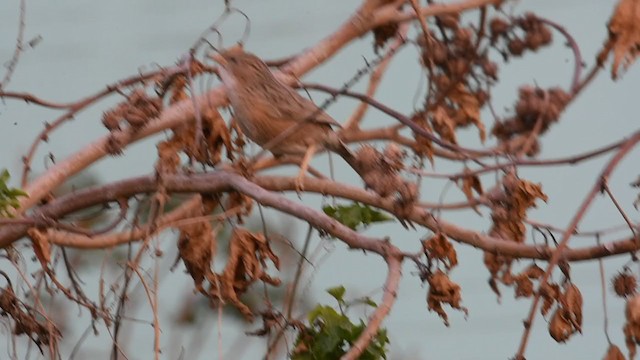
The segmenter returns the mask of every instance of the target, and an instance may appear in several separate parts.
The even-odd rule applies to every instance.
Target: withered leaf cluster
[[[190,158],[202,164],[213,166],[220,162],[224,146],[227,156],[232,161],[235,147],[231,139],[231,135],[223,119],[218,111],[214,108],[208,108],[201,113],[202,138],[196,137],[196,127],[193,122],[179,126],[173,129],[173,134],[169,139],[159,142],[157,146],[158,152],[158,161],[155,167],[159,173],[176,173],[180,164],[180,154],[184,153]],[[196,142],[201,139],[200,143]]]
[[[459,14],[436,16],[437,31],[432,29],[426,36],[420,35],[416,40],[422,51],[422,61],[427,71],[429,79],[429,89],[425,103],[425,110],[414,117],[414,121],[427,130],[432,130],[442,138],[453,143],[457,143],[456,132],[457,128],[475,125],[478,129],[483,142],[486,136],[485,126],[480,117],[480,111],[489,99],[488,90],[498,78],[498,65],[489,58],[489,52],[483,41],[486,32],[477,30],[470,26],[462,26]],[[552,33],[548,26],[531,12],[523,16],[510,18],[496,17],[490,20],[488,27],[489,46],[499,49],[505,59],[511,56],[520,56],[527,50],[535,51],[552,43]],[[420,151],[429,150],[427,146],[420,144]]]
[[[422,241],[423,250],[430,262],[435,260],[443,264],[446,270],[449,271],[458,264],[457,254],[453,245],[443,233],[439,232],[428,238]]]
[[[625,268],[623,271],[618,273],[612,280],[612,287],[616,295],[626,298],[636,295],[638,286],[637,279],[633,273],[631,272],[629,268]]]
[[[102,123],[112,134],[123,129],[125,123],[132,131],[137,131],[159,115],[163,108],[163,103],[161,98],[156,96],[149,96],[144,89],[137,89],[127,96],[126,100],[120,103],[113,108],[103,113]],[[111,136],[107,145],[107,150],[110,154],[117,155],[122,154],[121,144],[116,136]]]
[[[452,281],[446,273],[438,269],[435,273],[429,275],[427,278],[429,285],[429,290],[427,296],[427,303],[429,311],[434,311],[442,318],[445,325],[449,326],[448,316],[443,307],[443,304],[447,304],[453,308],[464,312],[466,317],[468,314],[468,310],[464,307],[461,304],[462,299],[460,286]]]
[[[510,56],[518,57],[523,55],[527,50],[535,52],[542,47],[550,45],[552,41],[552,33],[548,26],[533,13],[527,13],[523,16],[510,18],[496,17],[490,20],[489,25],[489,31],[492,44],[501,50],[502,54],[506,59]]]
[[[399,24],[396,22],[390,22],[376,27],[372,30],[374,37],[373,50],[377,54],[380,49],[384,47],[387,42],[394,37],[395,37],[399,28]],[[393,3],[393,0],[382,0],[381,4],[389,3]]]
[[[249,321],[253,321],[254,315],[250,308],[241,301],[239,296],[246,292],[251,285],[257,281],[261,281],[274,286],[281,285],[281,280],[268,274],[266,270],[268,259],[278,271],[280,267],[279,258],[272,250],[267,239],[260,233],[253,233],[245,229],[238,227],[234,229],[230,242],[229,256],[223,272],[217,276],[218,280],[211,284],[210,292],[212,299],[227,302],[236,307]]]
[[[629,359],[634,359],[637,352],[636,346],[640,343],[640,295],[635,295],[635,296],[628,298],[625,311],[626,322],[623,329],[626,344],[629,354]]]
[[[416,42],[422,51],[422,62],[427,72],[429,83],[429,90],[425,99],[424,109],[413,116],[415,122],[427,130],[432,130],[443,139],[455,144],[457,143],[456,130],[471,125],[477,126],[482,142],[486,137],[485,127],[480,116],[480,110],[486,103],[489,98],[488,94],[484,89],[497,78],[497,65],[489,60],[487,52],[480,48],[476,31],[470,26],[461,26],[458,14],[436,17],[440,32],[432,30],[427,34],[420,34]],[[421,151],[430,154],[429,145],[421,144]],[[429,141],[421,139],[422,144]]]
[[[533,263],[518,274],[513,274],[507,273],[502,277],[502,282],[507,285],[513,285],[515,288],[515,298],[523,297],[527,298],[533,296],[534,292],[534,280],[540,279],[544,273],[544,270],[534,263]],[[546,309],[542,311],[545,313]],[[546,297],[542,296],[545,300]]]
[[[571,96],[560,88],[555,87],[545,90],[528,86],[524,86],[519,89],[519,98],[515,106],[515,112],[514,116],[495,124],[492,130],[492,134],[496,136],[501,143],[504,150],[510,153],[518,153],[529,140],[529,136],[535,136],[532,146],[525,150],[526,155],[533,156],[539,153],[539,146],[537,140],[537,136],[545,133],[549,128],[552,123],[557,122],[562,112],[570,101]],[[537,133],[533,134],[535,128]]]
[[[492,218],[493,224],[489,232],[491,236],[508,241],[522,243],[525,239],[525,227],[524,222],[528,208],[536,207],[536,202],[539,198],[547,202],[547,197],[542,191],[541,186],[519,178],[513,172],[509,172],[502,178],[502,194],[491,199]],[[490,284],[495,293],[500,295],[497,283],[501,281],[507,285],[513,284],[510,280],[512,276],[511,269],[513,258],[506,256],[485,252],[484,257],[484,262],[491,275]]]
[[[103,113],[102,123],[109,131],[121,130],[123,123],[128,124],[134,130],[141,128],[149,121],[159,115],[163,107],[162,98],[149,96],[143,89],[137,89],[127,96],[126,101],[121,102],[114,108]]]
[[[374,191],[381,197],[395,197],[395,203],[394,213],[401,218],[418,198],[418,188],[415,183],[407,181],[401,176],[400,172],[405,166],[403,162],[405,154],[398,145],[391,143],[381,152],[369,145],[362,146],[355,155],[359,170],[363,168],[362,175],[363,180],[368,188]]]
[[[251,232],[247,230],[236,226],[231,235],[225,267],[221,273],[215,273],[212,269],[213,261],[218,249],[218,239],[207,215],[211,213],[219,204],[219,198],[205,197],[198,208],[190,215],[194,218],[177,227],[180,231],[178,245],[179,256],[194,281],[195,288],[214,302],[228,303],[234,306],[249,320],[253,320],[253,311],[240,300],[240,296],[246,292],[256,281],[262,281],[268,284],[276,286],[280,285],[280,279],[272,277],[267,273],[267,259],[278,269],[280,262],[276,254],[272,251],[268,241],[263,234]]]
[[[211,269],[212,261],[217,249],[217,240],[210,221],[204,215],[208,214],[215,208],[217,201],[209,198],[200,201],[200,205],[195,212],[191,215],[200,219],[178,227],[179,232],[178,247],[178,252],[179,256],[183,261],[188,272],[194,280],[194,285],[198,291],[205,293],[202,283],[205,279],[211,282],[216,280]]]
[[[636,0],[620,0],[613,15],[610,20],[608,25],[609,33],[609,39],[605,47],[609,48],[613,48],[614,56],[614,61],[611,70],[611,75],[614,80],[618,78],[619,72],[621,66],[625,71],[633,63],[640,53],[640,1]]]
[[[558,342],[566,342],[575,332],[581,332],[582,324],[582,307],[583,301],[581,293],[575,285],[567,281],[561,292],[556,292],[560,288],[554,288],[552,294],[545,298],[545,305],[551,296],[555,296],[557,306],[551,317],[549,324],[549,334]]]
[[[461,188],[467,199],[471,204],[472,208],[477,212],[479,212],[476,207],[475,200],[473,193],[475,192],[479,195],[483,195],[483,189],[482,184],[478,176],[470,173],[468,169],[465,169],[464,174],[462,178],[462,186]]]

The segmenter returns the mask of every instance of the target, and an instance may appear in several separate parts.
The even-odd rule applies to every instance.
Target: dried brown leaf
[[[640,52],[640,0],[620,0],[608,25],[610,36],[610,40],[613,44],[614,60],[611,71],[612,77],[615,80],[618,76],[620,65],[625,71],[629,67],[638,56]]]
[[[431,121],[434,131],[439,134],[441,138],[450,142],[454,144],[458,144],[455,133],[456,122],[451,118],[444,106],[438,106],[431,114]]]
[[[637,286],[638,286],[636,277],[627,269],[623,272],[618,273],[612,280],[612,286],[614,291],[618,296],[622,297],[626,297],[637,294]]]
[[[433,165],[433,145],[431,140],[424,136],[413,133],[416,143],[414,150],[418,156],[426,156]],[[417,125],[429,132],[433,132],[432,128],[427,120],[424,112],[418,112],[412,116],[412,121]]]
[[[448,275],[438,269],[433,275],[429,276],[427,280],[430,286],[427,297],[428,310],[434,311],[442,318],[445,325],[449,326],[448,317],[442,306],[443,303],[449,304],[453,308],[463,311],[467,315],[468,311],[465,307],[461,306],[461,290],[460,286],[449,279]]]
[[[462,179],[462,190],[466,197],[469,202],[473,204],[472,206],[475,211],[479,212],[475,204],[475,199],[473,195],[474,190],[478,195],[483,195],[483,190],[482,185],[478,176],[468,174],[470,175],[465,175]],[[467,169],[465,169],[465,173],[471,172]]]
[[[544,270],[537,265],[538,264],[533,263],[523,271],[523,275],[524,274],[531,279],[537,279],[541,278],[544,274]]]
[[[433,236],[423,241],[423,249],[426,255],[431,259],[435,259],[440,261],[444,264],[446,269],[449,270],[458,264],[456,251],[451,243],[443,233],[438,233]]]
[[[245,229],[235,227],[230,242],[229,258],[222,274],[217,282],[211,284],[211,294],[214,299],[220,299],[233,305],[244,315],[247,320],[253,321],[254,315],[250,308],[240,300],[239,296],[248,290],[251,285],[259,280],[271,285],[277,286],[281,283],[280,279],[269,276],[266,271],[267,264],[265,260],[269,259],[278,270],[280,265],[279,259],[271,249],[269,243],[263,234],[251,232]]]
[[[210,279],[213,274],[211,267],[212,260],[216,253],[217,241],[215,234],[209,221],[205,219],[185,225],[179,227],[180,233],[178,243],[178,252],[180,257],[183,261],[187,270],[193,279],[197,290],[204,293],[202,284],[205,279]],[[201,216],[205,214],[204,210],[202,207],[193,216]]]
[[[483,143],[486,139],[486,129],[480,117],[480,111],[481,105],[476,95],[468,91],[466,85],[459,83],[455,90],[451,92],[449,98],[457,104],[460,111],[463,116],[459,117],[457,122],[458,126],[465,126],[471,123],[475,125],[478,129],[480,138]]]
[[[43,268],[47,268],[50,262],[51,258],[51,253],[50,244],[46,236],[42,231],[35,228],[30,228],[27,232],[28,236],[31,238],[34,252],[37,258],[43,267]]]
[[[576,331],[581,332],[582,320],[582,311],[583,299],[580,290],[573,284],[569,284],[566,288],[564,293],[560,300],[562,307],[566,310],[566,314],[569,320]]]
[[[640,295],[636,295],[627,300],[625,311],[626,322],[624,326],[625,341],[629,354],[629,359],[633,359],[636,354],[636,345],[640,343]]]
[[[560,288],[558,284],[552,284],[546,283],[541,287],[540,292],[541,296],[543,300],[543,304],[541,307],[541,315],[546,316],[553,305],[557,301],[558,301],[561,294]]]
[[[526,275],[521,275],[514,277],[515,283],[515,298],[523,297],[527,298],[532,296],[534,292],[534,285],[531,279],[530,280]]]
[[[625,358],[619,347],[615,345],[611,344],[608,349],[603,360],[625,360]]]
[[[573,327],[569,321],[564,315],[565,312],[559,307],[554,313],[551,320],[549,324],[549,332],[552,338],[558,342],[562,343],[567,341],[574,332]]]

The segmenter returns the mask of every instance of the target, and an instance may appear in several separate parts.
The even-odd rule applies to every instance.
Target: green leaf
[[[372,307],[377,307],[377,303],[373,301],[370,297],[366,297],[363,299],[363,303]]]
[[[295,343],[297,349],[305,349],[291,355],[293,360],[330,360],[337,359],[344,355],[350,346],[355,343],[366,327],[365,323],[361,318],[356,326],[340,308],[340,312],[329,306],[319,304],[306,315],[310,324],[299,333]],[[386,329],[379,329],[369,345],[358,359],[365,360],[377,360],[386,359],[387,345],[389,341]],[[346,303],[344,297],[346,290],[342,285],[326,290],[341,304]],[[371,306],[375,306],[374,302],[366,296],[361,301]]]
[[[10,179],[10,175],[7,169],[3,169],[0,173],[0,217],[8,217],[12,215],[8,208],[12,208],[16,209],[20,206],[19,197],[24,197],[29,195],[21,189],[17,188],[9,188],[7,183]]]
[[[346,291],[345,287],[343,286],[338,286],[336,287],[330,288],[326,290],[327,292],[328,293],[338,301],[338,303],[343,304],[344,302],[344,295]]]
[[[382,212],[374,209],[366,205],[362,205],[356,202],[355,202],[350,205],[339,205],[335,207],[328,205],[323,207],[323,211],[328,215],[337,220],[346,226],[354,230],[361,226],[365,227],[373,223],[393,220],[393,218]]]

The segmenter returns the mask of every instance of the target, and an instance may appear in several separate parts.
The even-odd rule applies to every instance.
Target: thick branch
[[[292,202],[277,194],[266,191],[295,191],[295,178],[263,176],[253,178],[254,184],[240,176],[222,171],[209,174],[166,176],[163,184],[168,192],[197,193],[216,193],[235,190],[242,192],[259,202],[291,214],[311,223],[337,237],[346,236],[352,232],[331,233],[334,222],[320,222],[314,217],[317,212],[301,204]],[[492,237],[473,230],[463,228],[440,219],[436,220],[429,212],[417,205],[410,209],[406,209],[406,219],[435,231],[441,231],[454,240],[492,253],[515,257],[546,260],[550,258],[556,250],[548,246],[522,244]],[[80,190],[63,196],[40,208],[33,216],[42,216],[58,219],[65,215],[81,209],[141,193],[150,193],[156,191],[158,184],[153,175],[116,182],[108,185]],[[383,199],[372,193],[359,188],[325,179],[305,178],[305,191],[334,196],[361,202],[393,213],[395,205],[392,199]],[[626,253],[638,249],[634,239],[621,239],[610,243],[580,248],[564,249],[561,255],[569,261],[582,261]],[[0,226],[0,248],[7,246],[24,235],[29,226],[25,225]],[[288,207],[283,207],[278,199],[286,202]],[[90,243],[82,246],[92,247]]]

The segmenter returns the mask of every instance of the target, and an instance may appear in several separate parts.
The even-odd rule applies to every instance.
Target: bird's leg
[[[300,193],[304,190],[303,181],[304,183],[304,178],[309,167],[310,162],[317,149],[317,145],[312,143],[308,148],[300,165],[300,169],[295,184],[296,188],[296,192]]]

